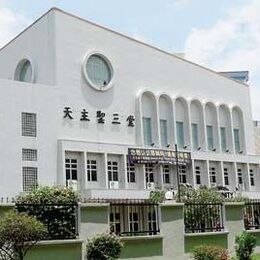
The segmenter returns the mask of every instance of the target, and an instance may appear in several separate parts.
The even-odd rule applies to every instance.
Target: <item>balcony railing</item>
[[[185,204],[184,211],[185,232],[188,233],[213,232],[216,231],[222,231],[224,230],[223,221],[223,206],[222,204],[214,203],[208,204],[204,203],[206,204]]]
[[[130,236],[153,235],[157,235],[160,231],[158,218],[159,212],[159,207],[157,204],[143,203],[139,203],[135,204],[131,203],[121,203],[119,204],[110,204],[110,229],[111,233],[115,233],[116,235],[123,236]]]
[[[260,200],[251,200],[251,201],[246,203],[245,205],[244,212],[244,221],[245,229],[249,230],[254,229],[260,229]]]

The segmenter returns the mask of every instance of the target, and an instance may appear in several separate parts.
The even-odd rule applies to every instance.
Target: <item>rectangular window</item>
[[[208,150],[212,150],[214,147],[213,133],[213,129],[212,125],[207,125],[206,130],[207,128],[207,138],[208,146]]]
[[[23,174],[23,191],[28,192],[26,191],[31,191],[37,188],[38,184],[37,168],[35,167],[24,167],[22,168]]]
[[[110,213],[110,226],[111,232],[116,233],[114,234],[119,234],[121,232],[121,228],[120,213],[120,207],[113,207],[113,212]]]
[[[242,174],[242,170],[243,169],[239,168],[237,169],[238,183],[240,185],[244,184],[243,183]]]
[[[224,153],[227,149],[226,136],[226,128],[224,127],[220,127],[220,131],[221,143],[221,148]]]
[[[134,212],[132,211],[130,212],[129,213],[129,228],[130,232],[138,232],[139,230],[139,217],[138,212]]]
[[[118,162],[116,161],[108,161],[107,164],[108,176],[108,180],[111,181],[118,181]]]
[[[144,145],[149,146],[151,146],[152,142],[152,133],[151,118],[145,117],[143,117],[143,131],[144,141]]]
[[[34,113],[28,113],[22,112],[22,136],[36,137],[36,114]]]
[[[180,167],[179,165],[179,174],[180,184],[183,184],[187,183],[186,172],[186,167],[185,165],[181,165]]]
[[[177,143],[179,148],[182,149],[184,146],[184,126],[183,122],[177,121],[176,120],[176,125],[177,139]]]
[[[127,181],[130,183],[135,183],[135,165],[133,164],[127,163]]]
[[[154,178],[153,165],[151,164],[145,164],[145,169],[146,179],[146,183],[152,183],[154,182]]]
[[[160,120],[160,131],[161,141],[161,145],[162,147],[166,147],[168,144],[167,128],[167,120],[161,119]]]
[[[228,186],[229,185],[229,181],[228,168],[224,168],[224,185]]]
[[[69,158],[65,159],[65,166],[66,176],[66,180],[77,180],[77,159],[74,159]]]
[[[168,184],[170,183],[170,170],[169,165],[163,165],[163,183]]]
[[[233,129],[234,136],[234,140],[235,148],[236,153],[239,153],[240,151],[240,140],[239,133],[239,129]]]
[[[193,149],[196,150],[197,150],[199,146],[198,137],[198,124],[192,123],[191,126],[192,130],[191,128],[192,132],[192,141]]]
[[[201,184],[201,173],[200,168],[201,167],[197,166],[195,168],[196,184],[199,185]]]
[[[210,167],[209,170],[210,180],[210,184],[211,186],[215,186],[216,184],[216,171],[215,167]]]
[[[87,180],[90,181],[97,181],[97,161],[95,160],[87,160]]]
[[[255,182],[254,173],[253,169],[250,169],[250,184],[251,186],[255,186]]]
[[[37,161],[37,150],[35,149],[22,149],[22,160],[25,161]]]

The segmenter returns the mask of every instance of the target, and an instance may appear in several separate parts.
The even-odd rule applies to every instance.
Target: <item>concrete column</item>
[[[224,203],[224,224],[225,230],[229,232],[228,237],[228,248],[230,253],[233,254],[235,253],[235,237],[241,233],[244,229],[243,213],[244,207],[244,203],[242,202],[235,202],[237,203],[231,202],[226,202],[228,203]]]
[[[182,203],[173,203],[165,204],[167,203],[161,205],[161,234],[163,237],[163,255],[164,259],[177,259],[179,260],[186,259],[184,253],[184,220],[183,222],[184,214],[183,210],[184,204]]]

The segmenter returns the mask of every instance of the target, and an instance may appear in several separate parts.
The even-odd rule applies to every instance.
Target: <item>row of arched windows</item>
[[[146,91],[139,97],[140,106],[141,130],[142,134],[141,143],[145,146],[170,147],[177,143],[180,150],[186,149],[196,151],[228,152],[245,153],[245,142],[243,116],[242,110],[236,106],[229,108],[226,104],[216,105],[212,102],[208,102],[204,104],[200,101],[196,99],[189,101],[182,97],[171,99],[168,95],[164,94],[157,97],[150,91]]]

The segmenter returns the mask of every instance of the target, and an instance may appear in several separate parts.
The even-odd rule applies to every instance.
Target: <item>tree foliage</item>
[[[203,245],[195,248],[193,252],[193,259],[196,260],[228,260],[229,258],[228,251],[225,249],[217,246],[207,245]]]
[[[87,259],[90,260],[107,260],[118,259],[121,253],[122,247],[123,247],[123,243],[121,242],[120,238],[113,234],[109,234],[105,233],[105,234],[98,235],[91,239],[87,240],[87,244],[86,248],[87,252]]]
[[[48,230],[48,234],[46,239],[72,239],[76,238],[77,229],[76,225],[77,221],[77,210],[78,194],[74,192],[71,188],[61,187],[41,187],[33,191],[20,195],[17,199],[16,207],[19,212],[24,212],[30,215],[34,216],[40,221],[45,224]]]
[[[35,217],[29,216],[24,213],[18,213],[14,211],[10,211],[4,215],[4,216],[0,221],[0,259],[5,260],[22,260],[27,253],[30,248],[36,244],[39,240],[43,239],[46,234],[46,229],[42,223],[38,221]]]
[[[236,241],[235,239],[236,244],[235,248],[236,252],[236,255],[239,260],[251,260],[252,258],[252,254],[256,245],[256,237],[251,234],[244,231],[243,233],[238,236],[236,236]]]

